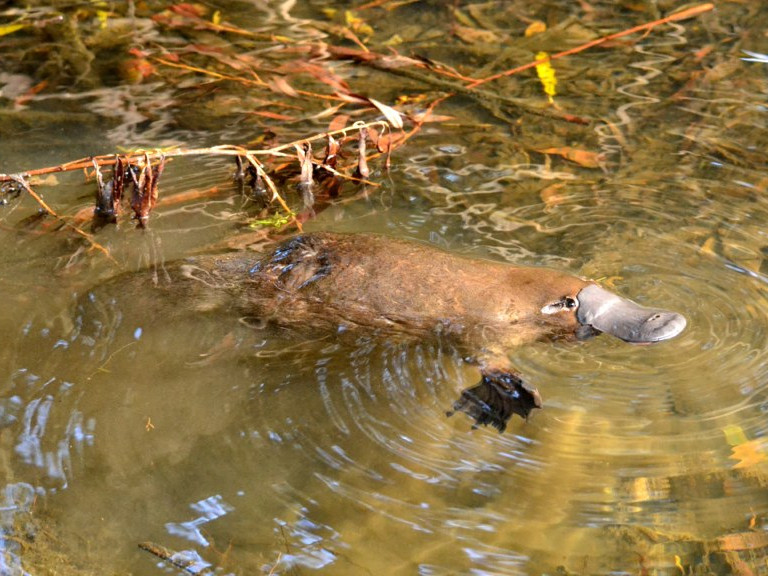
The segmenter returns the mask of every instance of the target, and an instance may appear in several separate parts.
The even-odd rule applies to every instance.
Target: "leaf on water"
[[[536,71],[539,78],[550,103],[554,103],[554,97],[556,94],[556,89],[557,81],[555,71],[550,62],[548,53],[544,52],[540,52],[536,54],[536,60],[541,60],[546,59],[546,62],[536,65]]]
[[[204,5],[197,3],[180,3],[175,5],[170,6],[169,9],[173,12],[182,16],[196,18],[200,18],[204,17],[208,9]]]
[[[681,562],[681,558],[677,555],[674,555],[675,565],[681,572],[682,575],[685,576],[685,570]]]
[[[403,44],[404,41],[402,37],[398,34],[394,34],[394,35],[384,42],[383,43],[384,46],[397,46]]]
[[[738,461],[733,465],[733,469],[747,468],[755,466],[768,460],[765,453],[765,448],[761,440],[756,439],[733,447],[729,459]]]
[[[729,459],[738,461],[732,466],[735,469],[752,467],[768,460],[765,453],[766,451],[761,439],[748,440],[748,439],[742,428],[737,425],[730,425],[723,428],[723,432],[727,443],[732,447]]]
[[[566,183],[561,182],[557,182],[541,190],[540,197],[548,209],[555,208],[565,201],[567,195],[562,193],[562,189],[566,187]]]
[[[253,229],[268,227],[281,228],[290,222],[293,215],[287,215],[279,213],[267,218],[254,220],[249,223],[249,227]]]
[[[404,138],[404,133],[396,133],[394,134],[390,133],[379,135],[376,139],[372,133],[374,131],[369,127],[369,136],[376,146],[379,152],[383,153],[388,151]]]
[[[328,107],[315,114],[305,117],[307,120],[314,119],[320,119],[335,115],[338,111],[345,104],[340,104]]]
[[[345,13],[345,23],[355,32],[369,37],[374,34],[372,27],[366,23],[363,19],[358,16],[352,11],[347,10]]]
[[[260,111],[258,110],[250,112],[250,114],[254,115],[282,121],[293,121],[298,120],[291,116],[277,113],[268,111]]]
[[[50,186],[56,186],[60,183],[58,178],[53,174],[44,177],[40,176],[34,176],[30,178],[29,183],[30,185],[35,187]]]
[[[719,549],[723,551],[732,551],[759,550],[768,547],[768,535],[764,532],[741,532],[743,533],[729,534],[717,538],[717,544]]]
[[[398,96],[396,100],[396,104],[399,105],[418,104],[423,103],[428,100],[428,95],[424,93],[419,94],[406,94]]]
[[[524,34],[526,38],[545,32],[547,28],[546,24],[542,21],[536,20],[531,23],[526,29]]]
[[[132,84],[137,84],[141,82],[157,72],[157,71],[150,61],[145,58],[130,58],[122,62],[120,66],[120,75],[123,80]]]
[[[102,30],[106,29],[108,20],[112,14],[108,11],[104,10],[96,10],[96,16]]]
[[[535,151],[542,153],[559,155],[566,159],[576,163],[587,168],[598,168],[601,166],[602,154],[595,152],[568,147],[553,147],[555,148],[539,149]]]
[[[709,236],[701,246],[700,249],[701,252],[709,256],[715,256],[716,252],[715,247],[716,249],[717,239],[713,236]]]
[[[403,129],[403,123],[402,118],[399,112],[393,108],[378,101],[372,98],[368,98],[369,102],[379,110],[385,117],[391,126],[398,129]]]
[[[9,24],[0,26],[0,36],[11,34],[26,27],[26,24]]]
[[[410,115],[412,119],[416,122],[420,124],[441,122],[450,121],[455,119],[455,117],[446,115],[442,115],[436,114],[430,110],[425,110],[427,111],[417,112]]]
[[[345,128],[349,121],[349,116],[345,114],[337,114],[331,121],[328,126],[328,132],[334,132],[341,129]]]
[[[336,96],[348,102],[357,104],[370,105],[375,107],[383,114],[390,125],[395,128],[399,129],[403,129],[403,123],[401,115],[397,110],[374,99],[364,96],[347,92],[347,93],[338,92]]]
[[[737,425],[729,425],[723,428],[723,432],[725,436],[726,442],[731,446],[737,446],[748,442],[746,435],[741,427]]]
[[[298,93],[292,88],[285,78],[277,76],[274,76],[268,80],[268,84],[271,89],[275,92],[284,94],[290,97],[294,98],[298,97]]]
[[[454,33],[459,39],[468,44],[484,43],[489,44],[496,43],[497,45],[500,41],[499,37],[494,32],[487,30],[482,30],[458,25],[454,27]]]

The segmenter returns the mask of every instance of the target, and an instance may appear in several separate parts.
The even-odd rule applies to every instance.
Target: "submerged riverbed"
[[[38,218],[39,204],[27,195],[5,194],[0,217],[0,574],[718,574],[764,574],[768,555],[768,504],[767,201],[768,9],[760,3],[723,2],[710,12],[551,62],[557,79],[552,105],[535,69],[487,85],[494,94],[520,99],[520,106],[459,93],[435,106],[433,118],[392,154],[392,166],[373,158],[369,186],[348,182],[304,223],[304,230],[382,233],[425,241],[464,255],[552,267],[597,280],[623,296],[684,313],[689,327],[677,339],[652,346],[631,346],[605,336],[581,343],[538,344],[510,351],[513,364],[543,395],[544,407],[527,420],[513,419],[504,434],[477,428],[463,414],[445,417],[461,390],[476,383],[477,371],[457,351],[428,342],[411,345],[368,338],[351,343],[271,331],[234,317],[176,313],[177,301],[149,317],[139,303],[145,295],[97,290],[107,279],[140,269],[162,276],[165,263],[202,252],[257,250],[267,243],[263,212],[237,194],[231,160],[214,155],[170,161],[161,182],[161,199],[196,192],[155,208],[146,231],[127,220],[92,232],[113,261],[49,218]],[[256,37],[155,17],[172,3],[130,3],[132,15],[112,7],[104,26],[120,26],[115,51],[135,45],[156,71],[141,79],[124,75],[118,63],[77,71],[62,51],[62,75],[51,75],[52,54],[26,44],[25,29],[3,37],[8,58],[38,49],[39,71],[24,68],[25,55],[1,71],[0,173],[17,172],[125,149],[236,144],[265,147],[325,132],[335,112],[368,122],[382,117],[379,110],[313,98],[297,102],[282,85],[279,107],[260,88],[171,67],[150,59],[153,49],[188,57],[218,53],[230,75],[234,47],[271,73],[293,80],[299,62],[328,62],[305,47],[320,42],[360,49],[345,29],[373,52],[425,58],[477,79],[664,16],[682,2],[459,2],[455,13],[438,2],[382,3],[344,14],[336,3],[219,1],[207,2],[199,19],[252,32]],[[440,87],[344,59],[327,68],[354,91],[415,115],[444,95]],[[55,174],[34,186],[57,213],[74,221],[92,205],[95,185],[80,174]],[[63,13],[98,30],[98,17],[63,2],[35,13],[38,22]],[[293,174],[277,181],[294,210],[302,209]],[[297,87],[319,94],[318,67]],[[534,20],[543,22],[547,31],[525,37]]]

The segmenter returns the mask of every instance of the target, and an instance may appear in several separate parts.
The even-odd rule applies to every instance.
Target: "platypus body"
[[[524,417],[542,404],[537,389],[525,384],[509,364],[506,353],[515,346],[540,340],[583,339],[605,331],[629,342],[654,342],[675,336],[685,328],[685,319],[677,313],[642,307],[581,278],[542,268],[517,267],[502,263],[457,256],[426,244],[373,235],[313,233],[290,238],[272,251],[259,256],[237,254],[199,257],[167,267],[168,275],[158,288],[170,291],[186,305],[201,311],[225,308],[279,326],[341,334],[365,332],[386,337],[442,340],[458,347],[479,363],[483,380],[464,392],[453,408],[471,414],[479,424],[490,424],[502,430],[514,412]]]

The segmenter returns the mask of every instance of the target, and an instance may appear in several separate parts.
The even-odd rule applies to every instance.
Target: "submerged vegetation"
[[[522,32],[519,52],[535,38],[540,47],[554,46],[555,54],[539,50],[527,63],[504,70],[452,65],[420,53],[405,55],[397,49],[410,42],[397,33],[383,39],[367,21],[378,10],[414,10],[410,2],[368,2],[353,10],[323,9],[324,20],[308,20],[283,35],[269,25],[252,27],[237,24],[244,14],[199,3],[132,1],[124,3],[31,2],[27,7],[3,10],[4,62],[10,65],[2,76],[3,95],[13,105],[0,116],[0,131],[21,122],[29,125],[56,122],[59,112],[44,111],[46,100],[76,94],[89,98],[128,85],[153,85],[158,95],[139,105],[153,125],[163,124],[146,104],[172,112],[167,121],[192,129],[204,140],[204,128],[190,121],[193,110],[203,104],[221,124],[245,117],[254,118],[261,133],[244,144],[236,141],[198,148],[152,142],[151,134],[121,133],[105,127],[116,146],[129,152],[101,154],[53,166],[0,174],[1,189],[7,202],[23,190],[33,196],[47,215],[59,217],[34,189],[29,177],[85,169],[87,179],[97,181],[94,216],[98,224],[117,221],[125,185],[132,185],[131,206],[139,226],[145,227],[159,194],[158,184],[165,162],[173,158],[206,155],[235,156],[239,165],[235,177],[240,192],[245,192],[244,178],[249,175],[248,194],[261,205],[275,203],[283,213],[261,211],[252,222],[297,226],[313,213],[317,199],[323,203],[338,197],[343,180],[370,184],[368,161],[385,153],[388,167],[391,153],[428,123],[449,120],[434,110],[453,95],[471,99],[493,117],[518,131],[527,114],[565,125],[552,130],[569,134],[593,123],[586,111],[560,103],[554,62],[595,47],[609,47],[624,38],[650,33],[658,26],[695,18],[712,10],[713,4],[699,4],[621,31],[600,35],[569,19],[550,26],[542,20],[531,20]],[[428,9],[447,12],[452,18],[454,59],[470,61],[501,40],[501,29],[490,22],[483,3]],[[522,143],[517,146],[525,152],[557,155],[586,168],[600,168],[609,160],[601,153],[571,146],[540,146]],[[399,78],[406,83],[401,94],[392,94],[393,84],[381,95],[354,85],[356,66]],[[517,96],[491,85],[532,69],[542,83],[535,98]],[[62,222],[106,254],[106,250],[76,222]],[[300,195],[290,207],[283,184],[293,180]],[[326,144],[322,156],[314,159],[311,144],[320,139]],[[111,179],[105,183],[102,168],[113,166]],[[516,48],[507,33],[505,53]],[[366,120],[373,110],[382,115],[380,120]],[[515,18],[518,7],[512,6],[506,13]],[[431,90],[414,94],[413,85]],[[317,133],[315,126],[324,122],[327,128]],[[367,140],[373,145],[374,154],[368,154]],[[139,138],[144,146],[131,149]]]

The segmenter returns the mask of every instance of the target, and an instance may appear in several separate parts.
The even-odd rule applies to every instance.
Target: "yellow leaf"
[[[386,46],[396,46],[401,44],[404,42],[402,38],[399,34],[395,34],[383,43]]]
[[[734,469],[751,467],[768,460],[765,447],[760,439],[749,440],[741,427],[737,425],[729,425],[723,428],[723,432],[727,443],[731,446],[731,454],[728,458],[737,461],[733,466]]]
[[[53,174],[44,177],[38,176],[33,176],[30,180],[30,184],[35,187],[50,186],[54,186],[59,185],[59,179]]]
[[[290,219],[293,217],[293,213],[288,216],[280,214],[276,214],[266,219],[257,219],[250,222],[249,227],[253,229],[268,227],[280,228],[290,222]]]
[[[683,575],[685,575],[685,571],[681,562],[680,556],[676,555],[674,556],[675,562],[675,566],[680,570]]]
[[[396,104],[399,105],[417,104],[425,102],[427,99],[427,95],[422,93],[420,94],[413,94],[409,95],[407,94],[398,96],[396,100]]]
[[[731,446],[736,446],[747,443],[748,440],[742,428],[737,425],[729,425],[723,428],[723,430],[727,443]]]
[[[545,32],[547,28],[545,23],[541,21],[536,20],[531,23],[526,29],[524,33],[525,37],[531,37],[538,34]]]
[[[217,9],[212,16],[212,23],[218,26],[221,22],[221,12]]]
[[[703,243],[700,249],[702,253],[706,254],[710,256],[715,256],[716,237],[711,236]]]
[[[733,465],[733,469],[748,468],[766,461],[765,450],[760,440],[752,440],[736,446],[732,446],[732,453],[729,459],[737,460],[736,464]]]
[[[346,25],[354,31],[365,36],[372,36],[374,32],[371,26],[366,23],[363,19],[358,16],[352,11],[347,10],[344,15]]]
[[[107,21],[110,15],[111,15],[109,11],[103,10],[97,10],[96,13],[97,20],[99,21],[101,30],[107,28]]]
[[[345,21],[346,25],[354,25],[359,23],[363,21],[360,17],[356,16],[353,11],[348,10],[344,12]]]
[[[540,64],[536,65],[537,74],[543,86],[544,90],[548,97],[550,103],[554,102],[553,98],[556,94],[556,86],[557,82],[554,69],[551,65],[548,54],[545,52],[539,52],[536,56],[536,60],[547,60]]]
[[[9,24],[7,25],[0,26],[0,36],[8,35],[21,29],[27,25],[21,24]]]

